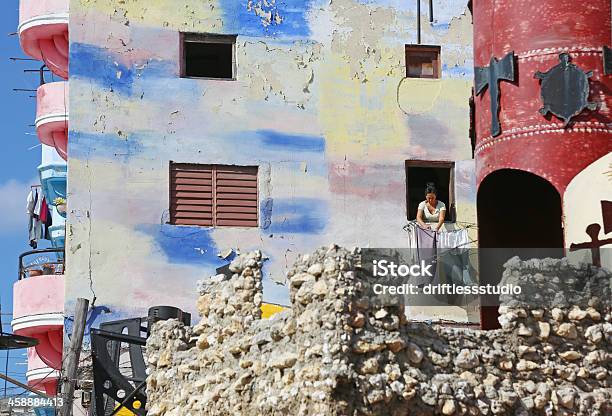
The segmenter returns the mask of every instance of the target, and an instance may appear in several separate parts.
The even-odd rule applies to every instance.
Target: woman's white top
[[[440,212],[446,210],[446,206],[443,202],[438,200],[435,208],[432,214],[427,206],[427,202],[423,201],[419,204],[418,209],[423,211],[423,216],[424,222],[432,222],[436,223],[439,222],[440,216]]]

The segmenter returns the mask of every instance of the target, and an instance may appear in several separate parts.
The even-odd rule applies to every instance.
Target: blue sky
[[[25,57],[19,45],[18,36],[9,34],[17,32],[19,0],[5,0],[0,20],[0,51],[2,51],[0,61],[0,115],[3,131],[0,170],[0,194],[3,200],[0,218],[0,302],[2,309],[2,320],[4,332],[12,332],[10,326],[12,306],[12,286],[17,277],[17,264],[19,254],[30,249],[27,239],[27,217],[25,213],[25,200],[30,185],[34,184],[41,157],[41,149],[33,127],[29,127],[35,120],[35,99],[29,97],[35,93],[21,92],[14,92],[13,88],[35,89],[38,85],[38,73],[24,73],[23,69],[38,69],[42,64],[34,61],[11,61],[11,57]],[[26,363],[25,350],[16,350],[9,353],[9,375],[24,381],[24,375],[27,367],[18,363]],[[5,373],[6,351],[0,351],[0,372]],[[4,396],[4,382],[0,380],[0,397]],[[19,390],[12,390],[9,383],[8,394]]]

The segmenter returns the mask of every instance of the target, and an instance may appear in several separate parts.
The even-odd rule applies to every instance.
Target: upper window
[[[406,188],[407,216],[408,220],[414,220],[416,217],[419,203],[425,200],[425,191],[427,183],[433,183],[438,191],[437,199],[445,204],[447,208],[446,217],[446,221],[452,222],[456,220],[455,215],[454,172],[454,162],[436,161],[424,161],[410,160],[406,162]]]
[[[182,57],[181,76],[186,77],[235,80],[235,48],[236,36],[230,35],[216,35],[181,33],[182,51]]]
[[[418,45],[406,45],[405,49],[406,55],[406,76],[410,78],[440,78],[441,69],[440,66],[440,46]]]
[[[215,165],[185,164],[170,162],[170,223],[178,225],[251,227],[258,227],[258,195],[257,178],[258,168],[253,166]]]

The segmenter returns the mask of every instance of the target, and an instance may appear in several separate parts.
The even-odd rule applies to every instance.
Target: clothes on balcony
[[[417,284],[426,284],[439,285],[450,284],[455,286],[476,284],[473,277],[475,272],[471,263],[469,246],[470,242],[467,229],[462,229],[436,232],[421,227],[415,222],[411,222],[404,228],[408,233],[408,245],[411,255],[410,263],[415,264],[423,260],[432,265],[433,278],[429,278],[424,282],[422,278]],[[452,295],[433,295],[441,304],[463,306],[472,301],[472,297]]]
[[[468,232],[466,229],[461,229],[459,230],[444,231],[438,233],[437,238],[438,248],[443,249],[465,248],[469,245],[469,241]]]
[[[29,239],[29,244],[32,248],[37,249],[39,239],[49,239],[49,228],[52,224],[51,217],[46,201],[42,192],[38,188],[33,187],[28,195],[27,200],[26,210],[29,217],[29,225],[28,229]]]

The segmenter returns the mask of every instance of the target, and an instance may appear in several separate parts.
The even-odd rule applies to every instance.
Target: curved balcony
[[[42,145],[42,160],[41,164],[38,168],[42,190],[46,198],[49,203],[53,221],[53,225],[49,228],[51,242],[55,248],[63,248],[65,239],[65,213],[60,213],[56,207],[52,205],[53,201],[57,198],[66,198],[67,171],[66,162],[60,158],[55,149],[46,145]]]
[[[58,154],[67,161],[68,132],[68,120],[69,116],[68,97],[68,82],[54,82],[41,85],[37,91],[37,111],[35,124],[38,136],[41,143],[55,148]]]
[[[69,11],[69,0],[20,0],[20,21],[18,30],[22,49],[28,55],[36,59],[44,61],[48,68],[54,73],[64,79],[68,78],[69,39],[68,35]]]
[[[47,394],[53,396],[57,395],[57,385],[60,374],[59,370],[47,366],[38,355],[35,348],[28,348],[27,352],[28,358],[28,369],[26,373],[27,382],[29,386],[38,390],[43,391]]]
[[[13,293],[13,320],[11,324],[15,334],[36,338],[40,342],[35,348],[37,354],[46,365],[54,369],[61,369],[63,345],[64,307],[64,283],[63,250],[55,249],[34,250],[20,255],[19,280],[14,284]],[[24,258],[28,259],[24,263]]]

